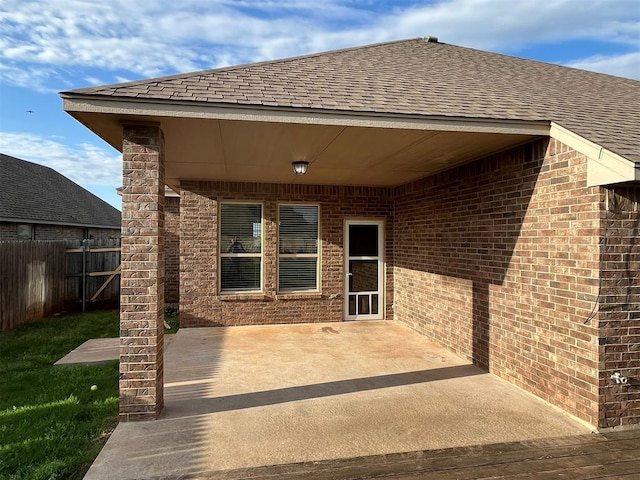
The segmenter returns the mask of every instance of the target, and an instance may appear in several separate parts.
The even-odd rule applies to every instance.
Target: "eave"
[[[600,186],[631,182],[640,181],[640,167],[636,163],[597,144],[556,123],[552,122],[550,130],[550,136],[560,141],[566,145],[586,156],[588,160],[587,167],[587,186]]]
[[[544,137],[555,138],[589,157],[588,182],[590,186],[639,180],[635,163],[615,154],[553,122],[416,115],[274,106],[114,97],[67,92],[62,94],[64,110],[121,152],[122,126],[128,122],[155,122],[165,131],[167,183],[177,191],[183,180],[210,180],[351,185],[393,186],[412,181],[464,163]],[[304,177],[295,177],[290,170],[290,162],[301,159],[311,162],[309,173]]]

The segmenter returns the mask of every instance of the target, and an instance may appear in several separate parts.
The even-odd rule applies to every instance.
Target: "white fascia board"
[[[552,122],[550,130],[550,136],[586,156],[588,160],[587,163],[587,186],[601,186],[640,180],[640,169],[637,168],[636,163],[617,154],[557,124]]]
[[[180,194],[173,188],[167,185],[165,185],[164,195],[166,199],[168,197],[177,198],[175,197],[180,198]]]
[[[147,117],[171,117],[266,122],[329,125],[382,128],[510,134],[549,136],[549,121],[539,121],[503,120],[394,114],[379,114],[367,112],[341,111],[322,111],[311,109],[229,104],[202,104],[190,102],[113,98],[99,98],[92,96],[62,94],[65,112],[109,114],[120,116]]]

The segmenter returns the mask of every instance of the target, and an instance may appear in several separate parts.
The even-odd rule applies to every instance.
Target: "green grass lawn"
[[[54,367],[53,363],[89,338],[118,337],[119,331],[117,311],[100,311],[44,319],[18,328],[11,332],[0,334],[0,479],[80,479],[98,454],[111,430],[116,426],[118,413],[118,361],[92,365]],[[97,385],[97,390],[91,390],[92,385]]]
[[[32,480],[81,479],[101,449],[118,420],[118,361],[91,365],[74,365],[53,367],[53,363],[90,338],[119,337],[119,319],[117,311],[98,311],[47,318],[22,326],[11,332],[0,334],[0,480]],[[165,317],[172,328],[166,333],[173,333],[178,329],[179,319],[177,312],[171,312]],[[95,384],[98,390],[90,389]]]

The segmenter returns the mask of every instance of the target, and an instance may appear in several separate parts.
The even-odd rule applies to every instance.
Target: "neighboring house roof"
[[[445,117],[538,121],[553,122],[633,162],[640,162],[640,82],[622,78],[440,43],[427,39],[412,39],[273,61],[106,86],[76,90],[69,93],[111,97],[134,97],[141,100],[158,100],[315,109],[320,110]]]
[[[107,228],[121,228],[121,212],[115,208],[51,168],[26,161],[0,153],[0,221],[11,221]]]

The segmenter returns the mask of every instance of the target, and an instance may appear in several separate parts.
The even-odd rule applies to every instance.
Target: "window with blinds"
[[[222,293],[257,292],[262,290],[262,204],[234,203],[222,203],[220,209],[220,288]]]
[[[279,246],[278,269],[278,291],[284,292],[318,291],[319,253],[319,205],[279,205]]]

